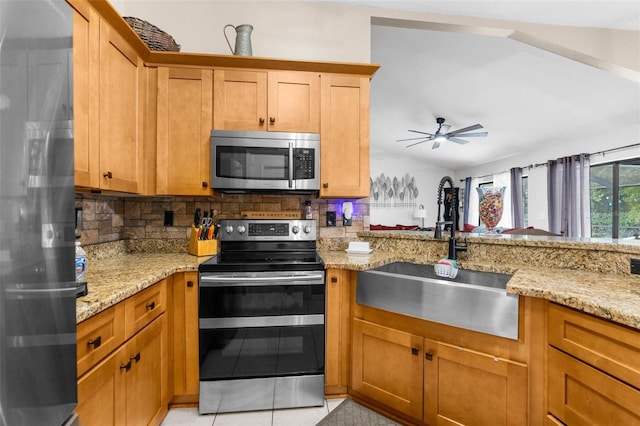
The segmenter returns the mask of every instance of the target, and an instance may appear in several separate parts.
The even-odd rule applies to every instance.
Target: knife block
[[[206,240],[201,240],[197,239],[197,229],[192,225],[191,230],[189,244],[189,254],[197,256],[205,256],[216,255],[218,250],[218,239]]]

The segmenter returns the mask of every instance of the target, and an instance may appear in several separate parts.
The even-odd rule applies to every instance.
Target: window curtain
[[[469,216],[470,194],[472,187],[472,177],[466,177],[465,180],[464,192],[463,211],[463,226],[469,222]]]
[[[511,204],[512,226],[515,228],[525,228],[524,217],[524,202],[522,181],[523,173],[523,168],[512,168],[510,171],[510,186],[512,203]]]
[[[547,162],[547,184],[549,231],[556,233],[561,233],[566,237],[590,238],[591,234],[590,207],[590,162],[588,153],[571,156],[563,157]]]

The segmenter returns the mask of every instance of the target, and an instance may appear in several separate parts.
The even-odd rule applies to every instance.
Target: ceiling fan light
[[[438,134],[434,139],[434,141],[439,142],[443,142],[447,140],[447,139],[446,135],[442,134]]]

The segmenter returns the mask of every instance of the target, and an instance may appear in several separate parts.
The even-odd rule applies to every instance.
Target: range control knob
[[[298,234],[300,230],[298,226],[293,226],[292,229],[293,234]]]
[[[246,227],[243,225],[239,225],[237,228],[237,232],[240,234],[244,234],[246,231]]]
[[[234,230],[233,226],[229,225],[225,227],[225,232],[228,234],[232,234]]]
[[[311,233],[311,227],[309,225],[305,225],[303,229],[304,233],[307,234]]]

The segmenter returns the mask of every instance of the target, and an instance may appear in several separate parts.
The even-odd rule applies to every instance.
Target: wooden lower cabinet
[[[350,294],[355,273],[354,271],[334,269],[327,269],[326,274],[326,301],[325,324],[326,331],[325,352],[325,395],[329,396],[342,397],[346,396],[348,391],[350,366],[351,326]]]
[[[187,272],[174,274],[173,282],[173,390],[172,405],[193,405],[198,403],[199,397],[199,363],[198,284],[198,272]]]
[[[564,424],[573,425],[640,425],[640,334],[637,329],[630,328],[565,307],[550,302],[547,309],[547,329],[549,345],[547,349],[547,406],[549,414]]]
[[[83,426],[100,425],[156,425],[160,424],[168,408],[162,404],[161,392],[163,387],[162,375],[162,333],[165,315],[161,315],[113,353],[80,378],[78,382],[78,404],[76,411]]]
[[[423,368],[422,351],[423,339],[418,336],[354,318],[352,325],[352,390],[357,394],[361,394],[393,410],[403,417],[407,416],[421,422],[423,414],[422,400],[423,396]]]
[[[424,423],[432,425],[448,424],[455,425],[527,425],[527,365],[483,353],[431,340],[425,338],[424,391]]]
[[[406,332],[354,318],[352,330],[352,390],[356,396],[362,396],[388,409],[392,413],[412,423],[433,425],[528,425],[528,370],[526,365],[503,358],[429,339]]]

